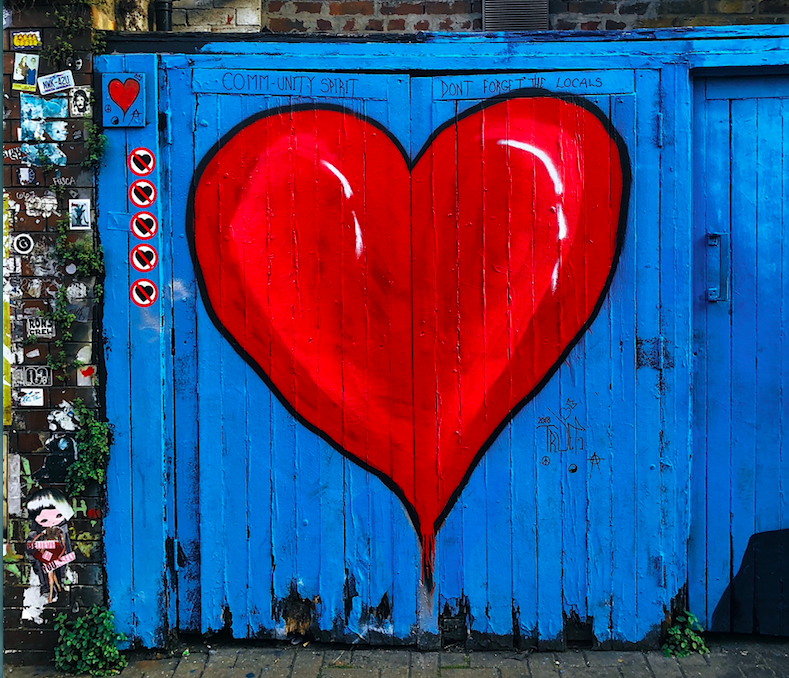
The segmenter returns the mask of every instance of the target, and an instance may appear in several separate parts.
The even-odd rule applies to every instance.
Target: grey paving
[[[667,658],[660,652],[569,651],[530,654],[512,651],[482,652],[421,652],[414,649],[359,649],[312,645],[264,647],[221,646],[211,647],[199,646],[170,657],[156,658],[133,656],[120,678],[789,678],[789,640],[757,642],[748,640],[714,643],[710,655],[693,655],[684,659]],[[12,666],[5,663],[3,678],[60,678],[60,674],[50,666]]]

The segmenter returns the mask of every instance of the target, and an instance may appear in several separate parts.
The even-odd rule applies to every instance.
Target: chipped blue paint
[[[789,219],[789,173],[771,170],[789,164],[785,79],[770,79],[770,101],[720,103],[725,97],[701,104],[698,82],[758,86],[724,77],[729,68],[769,69],[789,66],[789,29],[783,26],[573,35],[490,36],[428,35],[422,43],[210,42],[195,55],[114,55],[95,59],[99,73],[145,73],[148,125],[138,130],[107,130],[110,141],[99,184],[99,225],[108,263],[106,307],[108,414],[116,426],[106,527],[108,587],[120,629],[149,646],[163,643],[169,629],[203,633],[227,627],[235,637],[283,637],[292,605],[314,606],[314,632],[323,639],[433,645],[457,623],[473,642],[563,647],[573,622],[601,647],[655,642],[665,614],[688,583],[691,606],[707,623],[747,551],[751,533],[789,528],[785,493],[781,492],[788,424],[784,402],[773,398],[758,415],[755,373],[771,394],[786,392],[788,362],[735,365],[747,389],[735,401],[748,425],[743,450],[728,436],[728,410],[711,404],[700,380],[699,352],[713,356],[703,369],[727,365],[729,345],[752,362],[760,346],[786,354],[787,303],[775,284],[774,271],[789,271],[788,248],[775,246]],[[419,543],[400,502],[381,483],[298,423],[216,331],[199,297],[183,228],[193,170],[209,148],[233,125],[262,110],[312,101],[343,105],[380,121],[413,155],[437,126],[490,96],[526,85],[587,98],[609,117],[629,148],[634,177],[624,248],[616,276],[598,318],[545,388],[507,425],[474,472],[437,537],[434,594],[420,584]],[[743,323],[727,326],[726,309],[703,300],[707,206],[725,211],[728,199],[739,201],[736,219],[751,218],[753,176],[770,197],[771,216],[731,262],[758,258],[759,286],[748,278],[748,265],[732,276],[733,295],[745,295]],[[140,144],[157,152],[160,303],[143,314],[127,301],[130,279],[126,153]],[[729,126],[729,107],[746,123],[767,120],[752,136]],[[731,455],[727,463],[708,464],[713,448]],[[158,111],[167,125],[160,136],[152,124]],[[756,305],[776,311],[752,319]],[[785,140],[760,146],[749,137]],[[710,322],[721,322],[723,333],[706,331]],[[714,378],[733,379],[724,368]]]

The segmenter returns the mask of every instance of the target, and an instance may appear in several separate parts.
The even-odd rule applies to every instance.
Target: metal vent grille
[[[548,9],[548,0],[483,0],[483,31],[522,31],[545,30],[549,28]]]

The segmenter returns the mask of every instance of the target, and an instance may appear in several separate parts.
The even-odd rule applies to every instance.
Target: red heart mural
[[[595,317],[610,283],[623,237],[630,169],[624,145],[597,108],[552,96],[517,96],[481,105],[440,128],[412,164],[385,128],[350,112],[314,106],[275,111],[255,117],[227,135],[204,160],[193,183],[191,244],[204,301],[217,326],[299,417],[347,455],[382,478],[405,504],[422,541],[424,573],[430,587],[435,534],[482,454],[515,411],[544,385]]]
[[[140,90],[140,84],[135,78],[128,78],[123,83],[117,78],[110,81],[108,85],[108,92],[110,99],[120,107],[125,115],[136,99]]]

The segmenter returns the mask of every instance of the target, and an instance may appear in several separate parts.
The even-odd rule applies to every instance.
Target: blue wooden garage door
[[[789,226],[789,77],[706,78],[696,81],[694,106],[695,176],[694,400],[694,454],[692,474],[692,524],[690,546],[690,605],[713,631],[789,635],[789,418],[789,300],[788,289],[789,253],[785,232]]]
[[[160,642],[168,627],[197,633],[226,629],[236,637],[281,637],[308,629],[319,638],[354,642],[434,644],[459,640],[562,647],[567,639],[601,646],[655,640],[666,609],[685,583],[683,489],[687,480],[689,391],[682,350],[689,338],[679,306],[687,296],[684,235],[663,217],[674,213],[660,192],[675,176],[664,160],[659,70],[562,71],[558,58],[543,72],[421,77],[412,74],[270,70],[264,56],[106,57],[102,67],[110,72],[145,71],[155,114],[143,131],[113,130],[100,203],[118,211],[101,230],[108,261],[108,383],[108,414],[116,424],[110,487],[109,535],[131,515],[133,540],[107,539],[108,587],[121,629],[148,645]],[[537,95],[579,96],[577,107],[610,125],[632,177],[618,267],[589,327],[569,349],[537,394],[496,430],[436,528],[433,563],[405,504],[378,475],[347,457],[292,413],[219,329],[201,294],[188,238],[190,211],[192,182],[205,158],[220,151],[245,121],[265,118],[266,111],[345,110],[371,121],[413,160],[441,129],[497,96],[535,89]],[[129,150],[145,145],[158,154],[159,265],[153,278],[161,290],[160,304],[149,310],[129,306],[129,220],[134,213],[118,174]]]

